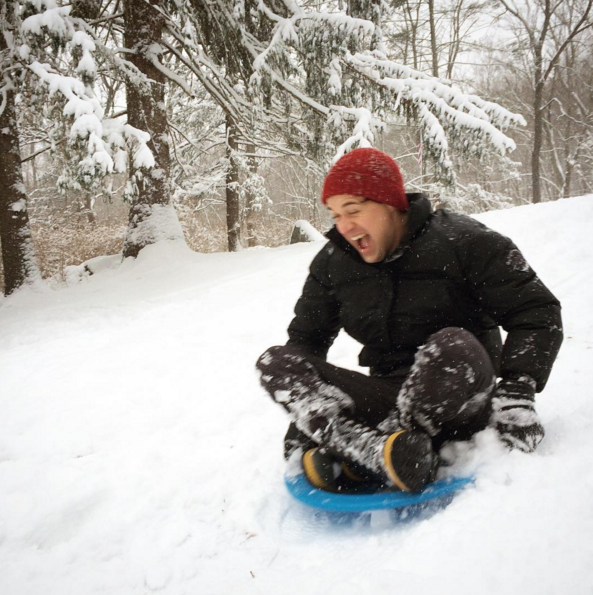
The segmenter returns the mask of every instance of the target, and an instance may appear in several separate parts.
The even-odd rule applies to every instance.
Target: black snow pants
[[[414,363],[407,375],[367,376],[357,372],[337,367],[320,358],[307,354],[295,346],[279,346],[268,349],[257,362],[262,385],[277,403],[288,411],[291,421],[285,440],[285,454],[287,458],[298,448],[327,447],[337,455],[356,464],[372,467],[364,451],[372,442],[401,429],[425,431],[430,437],[436,450],[447,440],[466,440],[487,426],[491,411],[491,401],[496,385],[495,373],[490,357],[475,336],[466,330],[450,327],[433,334],[417,352]]]

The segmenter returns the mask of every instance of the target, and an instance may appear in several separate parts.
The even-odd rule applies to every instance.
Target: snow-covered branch
[[[69,123],[67,138],[70,154],[74,155],[77,160],[73,173],[68,170],[60,178],[58,185],[90,188],[108,174],[126,171],[128,160],[128,149],[133,151],[132,163],[134,167],[151,168],[154,160],[147,145],[150,137],[146,133],[133,129],[114,119],[106,119],[103,107],[93,89],[97,73],[96,53],[100,52],[103,57],[107,56],[116,67],[126,67],[129,72],[132,65],[115,57],[116,50],[108,50],[96,37],[90,26],[81,18],[71,16],[72,6],[59,6],[55,0],[28,0],[23,3],[25,17],[15,31],[14,52],[21,64],[34,77],[24,78],[21,84],[31,84],[33,89],[45,89],[48,101],[60,106],[61,112]]]
[[[395,108],[403,101],[411,103],[419,112],[419,118],[427,135],[427,139],[435,148],[439,148],[441,162],[446,163],[448,145],[444,128],[470,131],[487,140],[501,155],[515,148],[515,142],[501,131],[513,124],[526,125],[522,116],[510,112],[497,104],[485,101],[474,95],[465,94],[459,89],[438,79],[385,59],[377,58],[376,53],[359,53],[352,55],[347,52],[343,60],[356,71],[392,93],[396,97]]]

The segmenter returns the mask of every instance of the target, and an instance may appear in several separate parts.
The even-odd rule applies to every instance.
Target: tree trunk
[[[453,75],[453,71],[461,45],[461,34],[462,20],[461,13],[464,0],[459,0],[456,5],[453,14],[451,26],[452,26],[452,38],[449,47],[447,66],[447,73],[446,75],[448,79],[452,79]]]
[[[412,9],[409,0],[406,4],[406,11],[408,15],[409,21],[409,29],[411,36],[411,44],[413,60],[413,68],[418,70],[418,59],[417,40],[418,18],[418,13],[415,19],[412,13]]]
[[[431,46],[432,62],[432,73],[434,77],[438,77],[438,57],[436,37],[436,29],[434,9],[434,0],[428,0],[429,13],[430,29]]]
[[[81,204],[80,202],[81,211],[87,220],[87,222],[93,226],[96,224],[96,218],[95,213],[93,209],[93,195],[89,192],[85,192]]]
[[[248,247],[253,247],[257,245],[255,234],[255,206],[256,198],[251,185],[247,191],[245,211],[246,211],[246,220],[247,242]],[[258,167],[255,156],[255,146],[249,142],[245,148],[247,154],[248,166],[250,175],[256,175]]]
[[[565,168],[566,172],[564,185],[563,190],[563,197],[567,198],[571,197],[572,187],[572,181],[573,173],[575,166],[579,159],[580,147],[579,147],[572,156],[569,151],[566,158],[566,163]]]
[[[0,237],[4,276],[4,293],[8,296],[24,284],[39,279],[39,274],[30,229],[27,207],[27,197],[24,186],[19,145],[19,137],[14,103],[15,89],[7,85],[5,89],[5,106],[0,116],[0,198]],[[8,52],[3,27],[0,33],[0,55],[7,56]],[[0,8],[3,13],[0,17],[4,20],[5,12],[14,12],[14,3],[1,1]],[[1,70],[6,73],[9,66],[4,58],[0,64]]]
[[[238,149],[237,134],[236,128],[231,118],[227,114],[226,121],[227,140],[226,149],[226,154],[228,162],[226,177],[226,210],[228,249],[231,253],[241,250],[240,235],[240,226],[241,228],[240,213],[239,174],[238,164],[235,156]]]
[[[30,188],[33,189],[37,187],[38,183],[38,175],[37,171],[36,158],[31,159],[31,184]],[[36,144],[35,142],[32,146],[32,154],[34,154],[36,150]]]
[[[142,83],[128,79],[126,85],[128,123],[136,128],[148,132],[151,137],[148,146],[153,153],[155,164],[152,169],[143,171],[136,179],[138,191],[130,210],[128,228],[123,250],[123,257],[136,257],[142,248],[161,239],[174,239],[182,236],[176,215],[170,204],[170,155],[167,118],[165,104],[165,89],[166,77],[151,61],[149,54],[160,43],[165,19],[154,7],[161,5],[160,0],[124,0],[125,46],[134,52],[127,58],[148,80]]]
[[[543,112],[542,107],[544,82],[536,77],[536,83],[534,101],[534,133],[532,155],[531,161],[532,177],[532,203],[541,203],[541,172],[540,167],[541,151],[543,139]]]

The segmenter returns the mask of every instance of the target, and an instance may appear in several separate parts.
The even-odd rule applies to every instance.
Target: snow
[[[346,61],[353,66],[361,69],[377,83],[392,91],[396,96],[396,107],[404,97],[416,104],[419,110],[419,119],[423,123],[428,143],[440,149],[440,160],[445,168],[449,168],[447,157],[448,144],[443,126],[439,119],[464,130],[466,135],[469,131],[485,136],[501,155],[516,148],[515,142],[496,127],[504,129],[513,124],[527,125],[522,115],[512,113],[493,103],[485,102],[478,97],[464,94],[457,88],[444,83],[440,80],[405,66],[383,59],[380,53],[376,52],[346,54]]]
[[[128,140],[133,151],[132,167],[149,169],[154,166],[154,157],[146,145],[150,138],[149,134],[112,119],[104,119],[104,112],[99,100],[94,94],[91,83],[97,72],[97,66],[93,55],[97,47],[91,35],[86,30],[76,30],[83,25],[81,20],[70,18],[71,7],[57,7],[55,0],[31,0],[27,2],[40,12],[23,20],[22,31],[25,38],[30,37],[39,46],[39,36],[48,35],[55,39],[59,38],[81,54],[75,69],[80,78],[65,75],[56,69],[58,65],[41,62],[31,55],[31,46],[23,44],[17,48],[21,59],[29,61],[28,68],[43,84],[51,97],[59,92],[66,100],[62,114],[73,117],[70,132],[71,145],[76,151],[85,152],[82,141],[88,139],[86,154],[78,162],[78,173],[89,187],[114,170],[113,154],[116,153],[116,167],[118,172],[124,171],[128,162],[127,155],[119,150],[126,146],[124,139]],[[158,57],[164,48],[154,43],[150,48],[149,56],[158,63]],[[80,187],[79,181],[69,181],[73,188]],[[3,109],[6,100],[4,92],[0,113]],[[62,182],[67,183],[67,177],[62,177]]]
[[[329,73],[330,75],[327,82],[328,86],[328,91],[330,95],[336,95],[342,93],[342,70],[339,59],[338,57],[334,57],[331,61],[329,65]]]
[[[16,212],[22,211],[26,210],[26,203],[25,199],[19,199],[9,205],[9,210]]]
[[[145,211],[144,215],[139,222],[135,223],[134,228],[128,229],[128,241],[133,244],[140,245],[147,245],[159,242],[179,240],[183,243],[183,232],[176,211],[172,205],[155,205],[149,206],[145,205],[140,207]]]
[[[309,221],[305,220],[297,220],[294,225],[294,229],[299,229],[300,235],[306,237],[306,241],[324,241],[324,237]]]
[[[71,126],[70,135],[73,138],[79,137],[80,138],[87,138],[93,135],[97,138],[100,138],[102,134],[102,127],[100,119],[94,114],[86,114],[78,116],[78,117]]]
[[[86,73],[92,76],[96,75],[97,68],[94,60],[91,54],[85,53],[79,62],[77,66],[76,71],[80,73]]]
[[[133,163],[134,169],[139,169],[144,168],[149,169],[153,167],[156,163],[152,152],[146,144],[138,144],[134,152],[134,156]]]
[[[150,139],[150,134],[129,124],[124,124],[121,128],[122,133],[128,140],[136,145],[134,152],[133,165],[134,169],[149,169],[155,165],[154,156],[146,144]],[[117,127],[122,125],[115,120],[111,120],[112,124],[113,135],[117,135],[119,128]]]
[[[46,10],[37,14],[28,17],[22,22],[22,31],[29,34],[41,35],[43,30],[46,29],[58,37],[65,37],[70,31],[71,26],[67,18],[71,10],[71,6],[65,7],[57,7],[54,2],[47,1],[42,3],[37,3],[37,10]]]
[[[291,500],[283,487],[282,441],[286,416],[259,387],[253,363],[266,347],[282,343],[309,264],[322,242],[210,255],[193,254],[182,242],[162,242],[143,250],[137,260],[105,257],[91,261],[92,277],[71,269],[68,286],[26,288],[0,302],[0,592],[9,595],[60,595],[67,593],[114,595],[138,593],[240,595],[263,593],[345,595],[412,593],[519,595],[589,595],[593,590],[593,513],[593,413],[591,356],[593,347],[593,248],[590,241],[593,196],[485,213],[477,218],[513,238],[530,263],[562,301],[567,336],[547,388],[536,401],[548,434],[536,454],[507,453],[487,430],[471,445],[450,446],[459,473],[474,470],[478,479],[445,509],[428,518],[395,525],[385,514],[341,526]],[[354,368],[359,346],[342,335],[329,353],[332,362]]]
[[[73,46],[79,46],[85,52],[94,52],[96,48],[95,44],[93,40],[87,32],[83,31],[76,31],[72,36],[72,40],[71,42]]]
[[[115,154],[113,159],[114,163],[114,171],[117,173],[122,173],[126,171],[127,163],[127,152],[122,150],[118,150]]]
[[[27,44],[23,44],[18,47],[18,52],[21,59],[27,61],[29,58],[31,50],[30,48]]]
[[[362,148],[372,147],[375,136],[374,131],[381,128],[383,124],[378,118],[374,118],[371,112],[365,108],[349,108],[342,106],[331,106],[333,112],[328,119],[333,122],[338,126],[344,119],[345,114],[352,116],[356,123],[350,136],[338,147],[331,163],[335,164],[344,154],[357,147]]]

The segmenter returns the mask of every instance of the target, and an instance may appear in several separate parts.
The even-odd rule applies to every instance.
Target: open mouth
[[[369,238],[368,234],[360,234],[351,238],[351,240],[355,245],[360,252],[365,252],[369,247],[369,242],[370,238]]]

